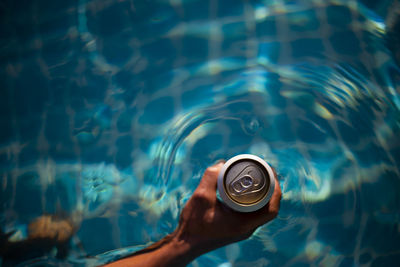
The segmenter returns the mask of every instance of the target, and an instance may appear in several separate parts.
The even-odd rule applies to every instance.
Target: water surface
[[[50,256],[29,264],[61,265],[66,264],[93,265],[115,259],[159,239],[175,229],[180,211],[196,187],[205,168],[220,158],[227,159],[240,153],[251,153],[262,157],[278,170],[283,194],[280,213],[277,219],[261,228],[248,240],[219,249],[195,260],[191,266],[392,266],[400,261],[400,172],[400,130],[399,69],[387,44],[384,5],[372,9],[368,2],[342,1],[132,1],[81,0],[72,2],[27,1],[23,7],[10,1],[1,5],[1,98],[0,164],[2,180],[0,220],[4,231],[17,230],[12,240],[24,239],[28,222],[44,213],[67,213],[75,219],[80,228],[73,240],[68,258],[62,262]]]

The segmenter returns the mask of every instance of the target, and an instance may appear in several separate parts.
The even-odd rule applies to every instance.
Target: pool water
[[[398,1],[285,1],[205,1],[193,0],[121,1],[99,0],[52,1],[33,0],[29,1],[3,1],[0,5],[0,110],[1,230],[6,233],[16,231],[9,239],[16,241],[26,239],[28,223],[46,213],[67,216],[80,228],[72,238],[68,257],[63,260],[57,259],[54,251],[38,259],[20,262],[20,266],[92,266],[110,261],[142,248],[174,231],[181,210],[195,189],[205,169],[219,159],[227,159],[240,153],[250,153],[262,157],[278,170],[283,196],[278,218],[258,229],[250,239],[213,251],[193,261],[192,266],[397,266],[400,259],[400,69],[390,45],[388,18],[400,7]]]

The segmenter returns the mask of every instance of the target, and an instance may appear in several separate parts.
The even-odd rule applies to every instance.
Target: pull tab
[[[262,173],[258,169],[255,165],[250,165],[245,168],[230,182],[229,186],[229,190],[233,196],[240,196],[255,193],[261,191],[265,187],[266,183]]]
[[[231,184],[235,192],[240,194],[241,193],[245,190],[252,186],[254,182],[254,178],[247,174],[235,181]]]

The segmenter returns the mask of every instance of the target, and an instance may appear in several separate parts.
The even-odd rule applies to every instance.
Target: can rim
[[[250,212],[255,211],[261,208],[266,205],[272,196],[275,186],[275,181],[276,177],[274,172],[269,164],[259,157],[251,154],[240,154],[233,157],[228,160],[223,166],[218,176],[218,190],[221,197],[224,203],[231,208],[237,211],[242,212]],[[244,204],[233,201],[227,194],[225,190],[224,177],[225,173],[232,164],[240,160],[253,160],[257,162],[261,165],[267,170],[269,182],[269,188],[263,199],[255,204]]]

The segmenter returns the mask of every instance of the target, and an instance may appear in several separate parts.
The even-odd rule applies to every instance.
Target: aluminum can
[[[222,200],[226,205],[234,210],[241,212],[251,212],[260,209],[268,203],[274,191],[275,185],[275,174],[271,166],[262,159],[254,155],[248,154],[241,154],[229,159],[223,166],[218,176],[218,191]]]

